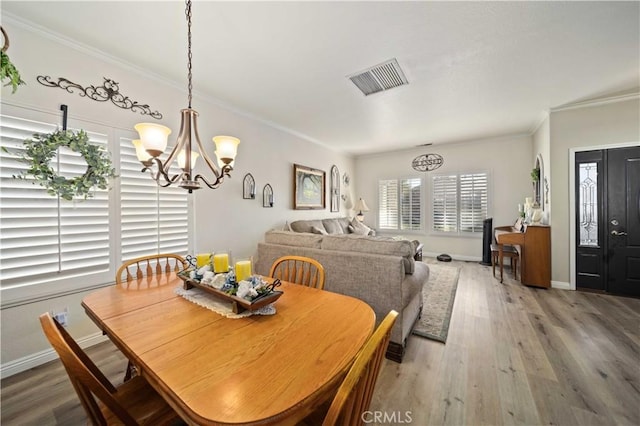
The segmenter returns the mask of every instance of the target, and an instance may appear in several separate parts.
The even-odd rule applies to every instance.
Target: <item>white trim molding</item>
[[[4,379],[11,376],[41,365],[58,358],[57,353],[52,349],[46,349],[9,362],[1,365],[0,368],[0,379]],[[99,332],[80,339],[76,340],[80,347],[84,349],[90,347],[108,340],[107,336]]]

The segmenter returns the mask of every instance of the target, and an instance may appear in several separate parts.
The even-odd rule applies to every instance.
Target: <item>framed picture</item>
[[[324,171],[303,166],[298,164],[294,164],[294,209],[302,210],[303,209],[325,209],[325,185],[326,175]]]

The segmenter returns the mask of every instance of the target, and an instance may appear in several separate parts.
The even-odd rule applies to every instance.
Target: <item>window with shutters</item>
[[[482,172],[480,173],[450,174],[434,175],[432,179],[432,231],[463,234],[472,233],[481,233],[483,220],[487,217],[488,205],[488,173]]]
[[[179,187],[160,188],[150,177],[148,173],[140,173],[141,167],[130,139],[120,137],[120,200],[121,222],[121,253],[123,261],[150,254],[161,253],[174,253],[186,255],[188,250],[188,206],[187,191]],[[178,171],[171,169],[172,174]]]
[[[92,198],[67,201],[49,195],[45,189],[29,180],[15,179],[28,166],[18,158],[23,148],[22,142],[36,133],[50,133],[58,127],[57,115],[2,106],[4,110],[0,118],[0,189],[0,286],[2,290],[3,304],[101,285],[113,282],[117,267],[125,260],[144,255],[162,252],[187,254],[189,221],[187,192],[178,188],[159,188],[148,174],[143,174],[130,139],[112,137],[116,132],[111,128],[90,123],[75,121],[71,129],[82,128],[86,130],[91,143],[101,145],[108,149],[119,176],[110,190],[95,190]],[[80,155],[67,149],[60,149],[53,163],[59,174],[70,177],[84,173],[87,164]]]
[[[409,178],[407,179],[398,179],[380,180],[378,187],[379,198],[378,212],[379,216],[378,221],[378,227],[381,229],[398,230],[422,230],[422,182],[420,178]]]

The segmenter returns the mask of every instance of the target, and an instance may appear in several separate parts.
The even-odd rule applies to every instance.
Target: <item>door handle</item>
[[[624,236],[629,235],[626,232],[622,231],[612,230],[611,233],[611,235],[616,236]]]

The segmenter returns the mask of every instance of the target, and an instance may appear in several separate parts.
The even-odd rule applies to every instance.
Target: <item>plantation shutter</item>
[[[421,178],[401,179],[401,201],[400,205],[401,211],[401,225],[400,229],[407,230],[421,230]]]
[[[482,232],[483,221],[487,216],[487,191],[488,181],[486,173],[477,173],[473,174],[460,174],[460,232]]]
[[[151,178],[149,172],[141,173],[142,166],[138,160],[131,139],[121,138],[120,142],[121,156],[121,167],[120,171],[121,181],[121,245],[123,261],[146,255],[169,252],[184,255],[188,253],[188,192],[182,188],[176,187],[162,188]],[[178,170],[172,169],[173,174]]]
[[[30,181],[12,178],[28,168],[26,163],[19,161],[19,154],[24,151],[22,140],[30,138],[36,133],[49,133],[57,129],[55,124],[2,115],[0,131],[0,145],[9,151],[0,151],[0,238],[0,280],[3,288],[39,282],[52,277],[58,278],[109,269],[110,259],[108,190],[94,190],[94,197],[84,200],[65,201],[47,193],[46,189]],[[51,164],[57,166],[59,175],[69,177],[80,175],[86,170],[86,163],[80,155],[62,148]],[[87,131],[90,142],[107,148],[107,134]]]
[[[379,227],[382,229],[397,229],[398,227],[399,216],[398,207],[398,185],[397,180],[381,180],[379,183]]]
[[[432,212],[433,230],[443,232],[457,232],[458,213],[457,204],[457,175],[438,175],[433,177],[433,208]]]

